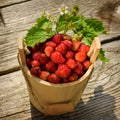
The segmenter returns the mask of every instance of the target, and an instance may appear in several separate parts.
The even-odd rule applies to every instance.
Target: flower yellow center
[[[63,6],[61,9],[62,12],[65,12],[66,10],[65,6],[64,8]]]

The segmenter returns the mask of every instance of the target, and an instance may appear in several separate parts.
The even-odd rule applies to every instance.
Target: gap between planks
[[[7,3],[3,3],[3,6],[2,4],[1,2],[0,9],[3,8],[8,7],[14,5],[19,4],[30,1],[32,0],[22,0],[18,2],[17,1],[15,2]]]

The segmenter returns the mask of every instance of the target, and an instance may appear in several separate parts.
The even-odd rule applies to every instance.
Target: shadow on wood
[[[120,14],[118,12],[119,6],[120,8],[120,1],[118,0],[112,0],[114,1],[111,0],[109,1],[105,1],[107,2],[100,7],[98,12],[97,13],[98,16],[97,17],[104,23],[106,20],[107,24],[105,25],[107,29],[107,31],[111,32],[110,31],[112,32],[113,31],[117,28],[120,28],[118,27],[120,24]],[[112,29],[114,30],[111,30]]]
[[[31,103],[31,114],[32,120],[119,120],[116,117],[115,113],[114,115],[115,102],[115,98],[106,93],[104,93],[103,88],[102,86],[99,86],[95,88],[94,92],[94,96],[90,97],[86,104],[85,105],[83,101],[82,98],[80,102],[77,106],[74,112],[56,116],[46,116],[42,114],[42,113],[35,109],[33,105]]]

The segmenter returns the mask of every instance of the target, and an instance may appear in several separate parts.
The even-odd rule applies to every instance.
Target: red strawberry
[[[72,81],[70,82],[74,81],[78,79],[78,77],[77,73],[72,73],[72,75],[70,75],[69,79],[68,77],[69,81]]]
[[[60,64],[65,62],[65,60],[61,53],[57,51],[56,51],[52,53],[51,56],[51,60],[55,63]]]
[[[52,41],[56,43],[56,44],[60,44],[61,40],[62,40],[62,36],[59,34],[57,34],[53,36]]]
[[[65,56],[67,59],[75,57],[74,56],[74,52],[73,51],[69,51],[65,54],[67,55]]]
[[[56,47],[56,43],[52,41],[47,41],[45,44],[45,46],[50,46],[54,48]]]
[[[64,66],[63,62],[62,64],[58,64],[58,67],[62,66],[63,64]]]
[[[32,67],[31,66],[32,59],[28,58],[26,58],[26,62],[28,67]]]
[[[61,52],[59,53],[65,54],[67,49],[66,45],[62,43],[61,43],[56,47],[56,51]]]
[[[69,50],[70,50],[74,47],[73,46],[72,42],[68,40],[65,40],[61,42],[66,45],[68,49]]]
[[[41,71],[41,75],[40,73],[39,78],[43,80],[47,80],[49,75],[51,74],[47,71]]]
[[[59,76],[58,78],[58,76],[54,74],[50,74],[48,78],[48,81],[52,83],[60,83],[61,80]]]
[[[80,52],[86,52],[87,53],[89,51],[90,47],[89,46],[85,44],[81,44],[78,50]]]
[[[32,58],[35,60],[39,60],[41,55],[41,52],[37,52],[39,51],[35,52],[32,54]]]
[[[44,52],[46,55],[46,56],[50,57],[54,50],[55,49],[50,46],[46,46],[48,47],[45,47]]]
[[[56,72],[54,73],[57,75],[62,78],[66,78],[70,75],[71,71],[68,67],[68,66],[64,64],[59,67],[58,68]]]
[[[83,62],[84,69],[87,70],[88,69],[90,65],[90,61],[86,60]]]
[[[76,61],[74,59],[70,58],[69,58],[66,63],[66,64],[70,69],[74,69],[76,66]]]
[[[75,55],[75,60],[81,62],[83,62],[87,57],[86,53],[84,52],[77,52]]]
[[[45,48],[45,43],[41,43],[39,50],[42,54],[43,53]]]
[[[63,78],[62,81],[64,83],[68,83],[69,82],[68,78]]]
[[[72,42],[73,44],[72,50],[74,51],[78,51],[79,45],[80,47],[80,42],[78,41],[74,41]]]
[[[54,62],[50,61],[46,64],[46,70],[50,72],[55,72],[57,70],[57,66]]]
[[[35,77],[39,76],[40,72],[41,72],[40,67],[32,67],[30,71],[32,75],[37,76]]]
[[[48,60],[47,56],[43,53],[41,53],[39,60],[40,60],[40,64],[44,65],[45,64],[49,61]]]
[[[38,43],[32,48],[33,47],[28,47],[28,48],[30,51],[32,53],[39,50],[39,49],[41,45],[42,44]]]
[[[34,60],[31,62],[31,66],[34,67],[39,67],[40,65],[39,61],[38,60]]]
[[[77,65],[75,69],[74,68],[74,72],[75,72],[80,76],[84,75],[83,74],[83,67],[81,63],[77,62]]]

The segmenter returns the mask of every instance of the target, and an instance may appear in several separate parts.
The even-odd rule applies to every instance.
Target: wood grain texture
[[[0,7],[5,7],[15,4],[26,1],[28,0],[0,0]]]
[[[3,74],[7,73],[8,72],[13,71],[20,68],[19,67],[19,66],[17,58],[18,48],[17,40],[18,38],[16,37],[20,37],[26,32],[22,31],[24,32],[15,33],[6,35],[7,36],[1,36],[0,39],[0,75]]]
[[[120,118],[120,78],[119,80],[120,72],[120,46],[120,42],[118,41],[114,41],[103,45],[103,48],[105,48],[107,57],[111,58],[109,63],[102,63],[102,62],[98,60],[96,64],[95,68],[87,86],[82,96],[82,100],[81,101],[77,106],[74,112],[62,115],[56,116],[45,116],[41,113],[39,112],[30,104],[26,86],[24,78],[21,72],[21,71],[14,72],[6,75],[0,76],[0,83],[1,81],[0,88],[0,119],[3,120],[20,120],[30,119],[37,120],[77,120],[107,120],[119,120]]]

